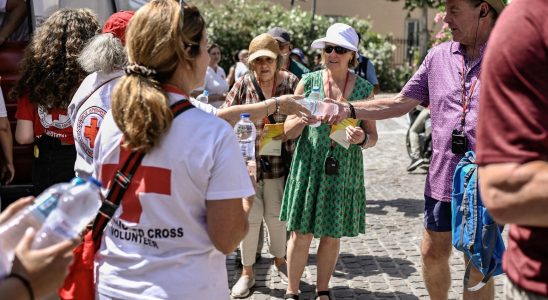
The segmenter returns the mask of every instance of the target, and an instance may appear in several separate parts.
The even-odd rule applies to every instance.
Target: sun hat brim
[[[277,59],[277,54],[270,50],[266,49],[262,49],[256,51],[249,56],[248,61],[250,62],[256,59],[256,58],[264,56],[269,57],[273,59]]]
[[[315,41],[312,42],[311,47],[315,49],[321,49],[325,48],[326,43],[329,43],[337,45],[355,52],[359,51],[356,47],[344,39],[340,38],[326,37],[315,40]]]

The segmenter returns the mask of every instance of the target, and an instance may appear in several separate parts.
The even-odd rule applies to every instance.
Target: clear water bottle
[[[253,123],[250,119],[250,113],[242,113],[239,120],[234,127],[234,133],[236,134],[241,151],[244,158],[246,162],[251,160],[255,160],[255,147],[256,133],[256,129]]]
[[[13,216],[0,227],[0,276],[7,274],[11,270],[11,266],[14,256],[14,250],[28,228],[32,228],[37,231],[42,227],[46,219],[57,206],[60,199],[64,193],[74,187],[86,183],[81,178],[75,177],[71,182],[55,184],[44,191],[43,193],[36,197],[32,204],[27,207]]]
[[[319,105],[321,104],[321,100],[320,87],[318,86],[314,86],[306,101],[308,104],[309,109],[310,113],[314,115],[315,116],[320,116],[319,113]],[[310,125],[312,127],[318,127],[322,123],[319,121],[315,123]]]
[[[320,87],[314,86],[311,92],[308,97],[304,99],[304,104],[310,112],[313,115],[317,117],[321,117],[329,115],[336,115],[338,112],[338,106],[334,104],[330,103],[323,102],[320,92]],[[321,121],[315,123],[308,126],[315,127],[321,125]]]
[[[203,93],[197,96],[196,99],[197,100],[199,101],[207,104],[208,102],[208,97],[209,93],[208,90],[204,90]]]
[[[85,184],[81,185],[75,186],[63,194],[57,205],[56,209],[51,212],[41,229],[37,233],[34,241],[32,245],[32,249],[41,249],[58,243],[67,240],[76,238],[95,217],[101,204],[101,200],[100,189],[101,185],[95,178],[90,178]]]

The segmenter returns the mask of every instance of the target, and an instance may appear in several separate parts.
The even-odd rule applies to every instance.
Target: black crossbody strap
[[[103,202],[94,221],[92,237],[95,241],[99,240],[106,226],[118,208],[128,187],[130,186],[131,180],[141,163],[145,155],[145,153],[138,151],[132,151],[124,163],[121,169],[116,172],[113,179],[113,183],[106,198]],[[194,106],[187,100],[181,100],[170,106],[173,114],[173,118],[175,118]]]
[[[255,77],[252,72],[249,72],[250,77],[256,91],[261,101],[265,101],[266,99]],[[268,118],[271,124],[276,124],[276,120],[274,119],[273,115],[269,115]]]

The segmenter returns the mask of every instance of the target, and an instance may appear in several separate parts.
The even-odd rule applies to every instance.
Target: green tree
[[[281,6],[268,1],[228,0],[219,5],[206,0],[196,0],[196,4],[203,13],[208,24],[209,41],[219,44],[223,52],[221,65],[226,71],[233,63],[231,53],[240,49],[247,48],[251,40],[256,36],[267,31],[271,28],[277,26],[285,28],[291,35],[293,45],[302,49],[311,62],[316,50],[310,48],[312,41],[323,36],[330,25],[336,22],[346,23],[356,29],[362,36],[363,40],[360,46],[360,52],[366,54],[375,65],[381,86],[384,91],[392,91],[399,90],[405,81],[401,81],[411,72],[404,67],[395,69],[392,64],[395,46],[387,41],[387,37],[371,32],[371,24],[365,20],[350,17],[330,18],[319,16],[314,16],[314,22],[311,27],[312,14],[297,7],[288,10]]]

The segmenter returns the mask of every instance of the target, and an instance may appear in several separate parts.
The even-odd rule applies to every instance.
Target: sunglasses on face
[[[350,51],[352,51],[351,50],[344,48],[340,46],[327,46],[323,49],[325,53],[330,54],[334,49],[336,53],[340,55],[344,54]]]

